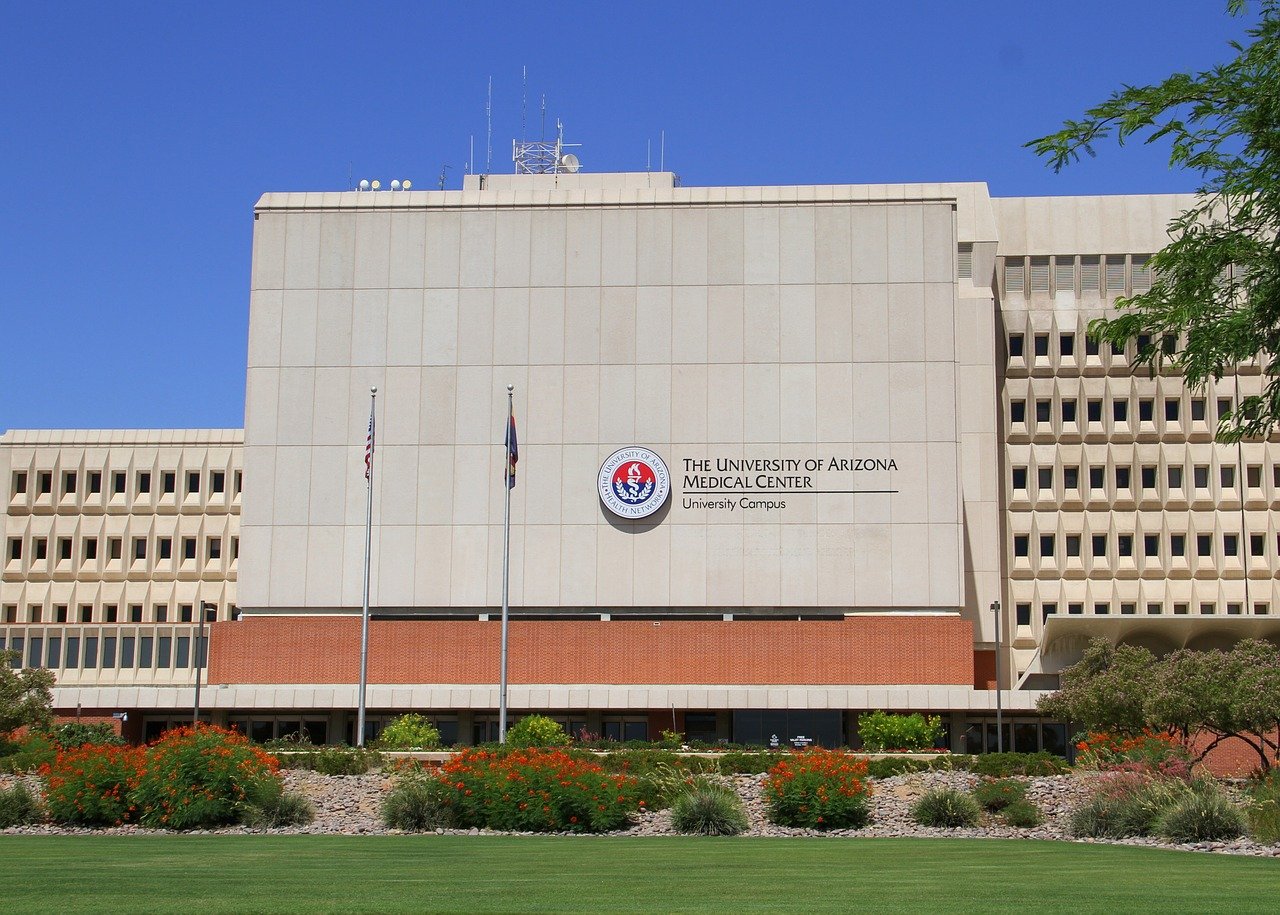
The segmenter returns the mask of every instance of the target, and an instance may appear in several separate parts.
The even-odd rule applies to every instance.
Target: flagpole
[[[364,747],[365,736],[369,625],[369,603],[370,581],[372,503],[374,477],[373,456],[375,436],[375,411],[377,386],[370,386],[371,398],[369,434],[367,454],[366,532],[364,550],[363,593],[357,729],[356,736],[356,746]]]
[[[513,417],[513,398],[514,384],[507,385],[509,411],[504,452],[504,519],[502,585],[501,642],[499,714],[499,742],[505,745],[507,730],[507,692],[509,593],[510,538],[511,468],[511,441]]]

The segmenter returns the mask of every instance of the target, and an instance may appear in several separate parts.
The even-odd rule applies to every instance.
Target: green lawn
[[[935,911],[1163,912],[1276,911],[1280,882],[1280,861],[1111,846],[987,840],[867,840],[428,837],[0,837],[0,894],[5,912],[146,910],[187,912],[460,911]]]

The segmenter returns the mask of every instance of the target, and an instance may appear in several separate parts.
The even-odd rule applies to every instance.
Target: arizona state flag
[[[508,489],[514,489],[516,481],[516,467],[518,460],[518,451],[516,425],[514,414],[509,412],[509,419],[506,436],[507,463],[506,474]]]

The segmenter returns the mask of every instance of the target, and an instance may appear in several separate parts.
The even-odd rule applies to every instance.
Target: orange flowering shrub
[[[142,824],[173,829],[207,828],[239,822],[249,807],[281,792],[278,760],[235,731],[203,725],[197,729],[185,728],[170,731],[150,746],[133,795]]]
[[[1173,735],[1147,728],[1137,735],[1114,734],[1109,732],[1092,732],[1076,744],[1078,764],[1084,767],[1107,771],[1124,771],[1143,772],[1158,776],[1186,779],[1190,776],[1190,755],[1180,741]]]
[[[40,772],[45,782],[46,802],[50,817],[57,823],[92,826],[115,826],[134,819],[136,810],[131,796],[138,783],[143,763],[143,752],[137,748],[121,746],[86,745],[77,748],[58,751],[53,762],[41,767]]]
[[[638,792],[638,781],[630,776],[607,773],[597,762],[563,750],[530,748],[511,752],[471,750],[459,754],[443,766],[437,778],[438,800],[456,826],[516,831],[540,831],[602,832],[626,827],[630,813],[645,806]]]
[[[786,756],[769,771],[765,786],[765,794],[770,820],[778,825],[822,829],[860,828],[869,821],[868,803],[871,791],[867,778],[867,762],[844,753],[812,748]]]

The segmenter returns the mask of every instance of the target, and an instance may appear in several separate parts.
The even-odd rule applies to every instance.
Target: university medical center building
[[[680,187],[671,173],[468,176],[464,190],[265,194],[255,207],[244,430],[11,431],[0,437],[1,643],[58,675],[55,703],[61,716],[127,714],[126,733],[141,739],[188,718],[198,668],[208,715],[263,739],[306,731],[315,742],[351,740],[357,702],[366,505],[365,450],[372,387],[377,386],[368,700],[371,732],[407,710],[432,716],[450,742],[493,739],[497,726],[508,384],[513,385],[520,458],[511,503],[510,708],[553,715],[570,728],[628,740],[677,729],[694,739],[760,743],[804,736],[828,745],[856,743],[858,714],[877,709],[941,714],[955,751],[994,749],[997,670],[1009,748],[1066,752],[1067,724],[1038,717],[1034,703],[1093,637],[1169,650],[1280,636],[1276,582],[1277,443],[1215,444],[1217,417],[1261,386],[1256,365],[1193,395],[1175,375],[1134,372],[1132,352],[1088,340],[1085,325],[1152,281],[1146,262],[1189,197],[991,198],[984,183],[813,187]],[[205,602],[217,609],[203,658],[197,628]]]

